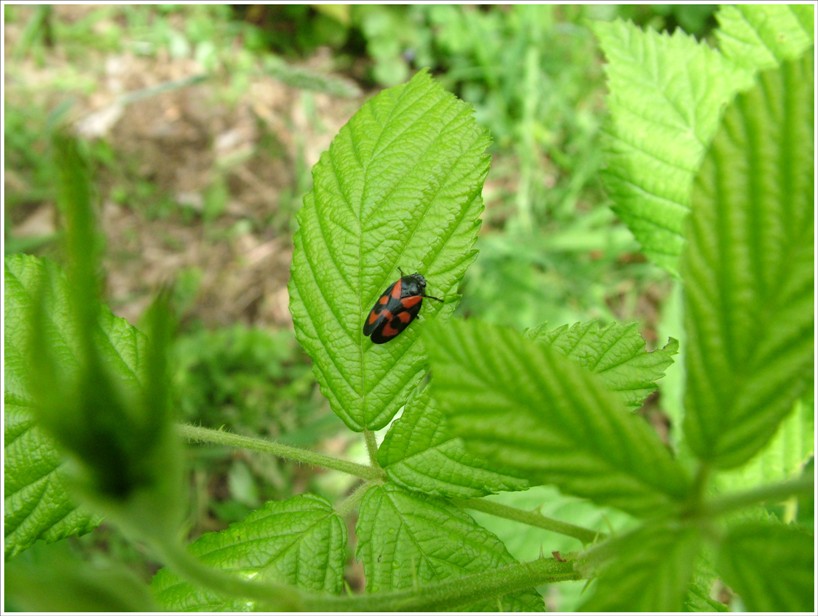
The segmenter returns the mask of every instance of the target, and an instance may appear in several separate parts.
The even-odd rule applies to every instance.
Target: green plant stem
[[[354,596],[337,596],[307,592],[288,585],[267,581],[263,584],[258,584],[204,565],[193,557],[177,543],[170,541],[151,541],[151,545],[161,559],[182,578],[196,585],[211,589],[225,595],[244,598],[257,602],[259,608],[288,611],[353,612],[434,611],[451,609],[466,604],[525,590],[547,583],[581,579],[570,561],[562,562],[551,559],[540,559],[527,563],[518,563],[476,574],[468,575],[413,589]]]
[[[358,503],[368,489],[372,486],[373,482],[367,481],[354,490],[345,500],[335,507],[335,510],[338,515],[342,517],[346,517]]]
[[[701,502],[704,496],[709,481],[711,468],[709,464],[705,462],[701,462],[697,470],[692,491],[693,498],[696,503]]]
[[[540,559],[527,563],[518,563],[476,574],[463,576],[413,589],[348,597],[305,598],[304,608],[310,611],[408,612],[449,610],[477,601],[521,591],[547,583],[581,579],[580,574],[575,571],[571,562],[560,562],[553,559]]]
[[[526,511],[483,499],[456,499],[452,501],[463,507],[483,512],[488,514],[534,526],[576,538],[584,544],[592,542],[606,536],[599,532],[549,518],[534,511]]]
[[[364,435],[371,463],[373,467],[379,468],[379,464],[377,460],[377,450],[378,450],[376,438],[374,432],[368,430],[364,430]]]
[[[799,478],[794,480],[757,488],[747,491],[716,498],[702,506],[700,515],[705,518],[717,516],[752,505],[758,504],[768,501],[780,501],[796,495],[812,493],[814,484],[813,478]]]
[[[359,464],[303,449],[281,444],[265,439],[234,434],[220,430],[216,430],[185,424],[177,424],[177,432],[183,437],[191,441],[202,442],[266,452],[280,457],[315,466],[337,470],[369,480],[382,479],[385,473],[379,468]]]

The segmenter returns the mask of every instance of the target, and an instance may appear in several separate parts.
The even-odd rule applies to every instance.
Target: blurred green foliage
[[[176,406],[181,420],[212,426],[222,426],[231,430],[278,437],[296,431],[299,421],[309,420],[316,410],[312,397],[314,383],[306,356],[297,344],[291,331],[273,331],[236,324],[222,329],[192,331],[180,337],[175,344],[175,379],[177,395]]]
[[[329,409],[314,380],[307,358],[290,330],[269,330],[236,324],[225,328],[210,330],[197,328],[179,337],[174,344],[174,387],[177,418],[182,421],[250,435],[262,435],[289,445],[309,447],[338,433],[342,423]],[[213,485],[199,485],[197,492],[198,507],[207,510],[223,523],[239,520],[267,500],[289,496],[294,485],[311,481],[310,470],[284,463],[270,456],[248,452],[226,457],[227,450],[210,447],[195,448],[194,473],[200,481],[207,477],[222,477],[224,483],[214,493]],[[318,492],[335,491],[334,487],[325,485]]]
[[[119,552],[112,557],[104,556],[99,549],[85,554],[78,544],[84,540],[74,540],[49,545],[39,542],[9,563],[4,575],[4,608],[9,611],[54,612],[65,611],[88,612],[123,611],[155,611],[156,606],[147,587],[129,566],[124,565]]]

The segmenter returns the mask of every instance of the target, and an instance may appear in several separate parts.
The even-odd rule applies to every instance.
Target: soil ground
[[[193,271],[197,285],[184,316],[211,328],[237,322],[270,326],[289,326],[287,288],[295,213],[309,184],[309,170],[335,134],[366,98],[344,98],[297,89],[268,76],[251,79],[235,102],[226,100],[225,93],[235,86],[230,75],[217,75],[198,83],[150,95],[150,89],[204,75],[204,69],[191,58],[175,58],[163,51],[151,58],[131,52],[110,53],[88,48],[87,53],[67,55],[57,40],[42,61],[14,56],[25,22],[8,24],[5,33],[5,105],[39,105],[52,110],[69,97],[74,101],[69,115],[77,132],[91,140],[105,140],[113,154],[109,164],[97,166],[94,177],[100,200],[100,218],[107,244],[105,261],[107,299],[116,313],[135,323],[161,285]],[[22,238],[53,233],[57,225],[54,202],[38,202],[19,207],[9,216],[13,235]],[[85,18],[96,7],[55,5],[53,19],[68,22]],[[6,192],[25,179],[25,169],[6,169]],[[147,198],[131,204],[127,195],[141,187],[153,187]],[[328,56],[319,52],[305,67],[323,71]],[[215,190],[217,200],[220,213],[211,217],[206,209]],[[66,78],[74,84],[85,84],[82,94],[65,91]],[[136,93],[146,96],[122,106],[123,97]]]

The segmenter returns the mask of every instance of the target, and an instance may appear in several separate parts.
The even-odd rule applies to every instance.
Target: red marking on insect
[[[363,328],[364,335],[369,336],[374,344],[382,344],[391,340],[401,333],[417,316],[421,308],[423,298],[427,298],[442,302],[443,300],[425,294],[426,280],[421,274],[417,273],[405,276],[401,270],[401,277],[386,289],[376,302],[369,314]]]

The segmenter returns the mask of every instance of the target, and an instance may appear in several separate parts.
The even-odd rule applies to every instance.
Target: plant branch
[[[338,515],[342,517],[346,517],[350,511],[351,512],[366,492],[372,485],[373,482],[368,481],[357,487],[344,501],[335,507],[335,510]]]
[[[377,452],[378,450],[376,438],[374,432],[365,429],[363,433],[365,438],[367,447],[369,454],[370,459],[372,467],[379,467],[379,464],[377,460]]]
[[[560,562],[553,559],[539,559],[528,563],[518,563],[480,573],[463,576],[437,583],[406,590],[345,597],[304,597],[304,609],[311,611],[405,612],[450,610],[477,601],[521,591],[547,583],[581,579],[580,574],[575,571],[571,562]]]
[[[549,518],[535,511],[526,511],[484,499],[452,499],[455,503],[463,507],[483,512],[488,514],[541,528],[578,539],[581,543],[586,544],[606,537],[603,533]]]
[[[242,597],[258,603],[257,608],[290,611],[351,612],[436,611],[452,609],[463,605],[528,589],[547,583],[581,579],[581,575],[574,570],[572,562],[561,562],[554,559],[540,559],[526,563],[516,563],[488,571],[455,578],[417,588],[396,591],[350,596],[335,596],[322,593],[313,593],[284,584],[267,581],[263,584],[252,582],[204,565],[193,557],[177,543],[172,541],[150,541],[151,545],[163,562],[183,578],[192,583],[229,596]]]
[[[191,441],[249,449],[272,454],[276,456],[315,466],[337,470],[369,480],[381,479],[385,476],[381,469],[352,462],[304,449],[286,445],[262,438],[239,435],[220,430],[216,430],[185,424],[177,424],[176,429],[181,436]]]
[[[813,478],[808,477],[761,487],[746,491],[720,497],[702,505],[700,512],[701,517],[712,517],[724,514],[751,505],[758,504],[768,501],[781,501],[793,496],[812,493],[814,484]]]

